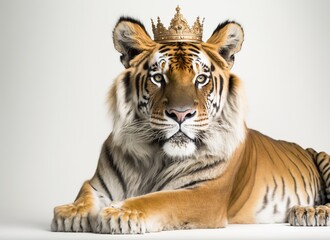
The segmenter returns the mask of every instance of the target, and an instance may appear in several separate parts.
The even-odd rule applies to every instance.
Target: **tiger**
[[[108,97],[113,125],[112,131],[103,144],[98,163],[94,176],[83,184],[74,202],[54,208],[54,215],[51,225],[51,231],[107,233],[112,234],[137,234],[167,230],[188,229],[225,228],[228,224],[267,223],[288,223],[294,226],[330,226],[330,156],[324,152],[317,152],[311,148],[305,149],[294,143],[274,139],[246,126],[246,98],[242,81],[231,70],[235,60],[235,54],[240,51],[244,38],[243,27],[236,22],[228,20],[218,25],[208,40],[200,43],[179,41],[160,43],[151,39],[144,26],[140,21],[130,17],[120,17],[113,31],[114,48],[120,53],[120,59],[125,68],[112,84]]]

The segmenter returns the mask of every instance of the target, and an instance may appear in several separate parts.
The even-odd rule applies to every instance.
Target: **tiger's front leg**
[[[166,191],[152,193],[138,197],[131,198],[121,202],[113,203],[109,207],[102,209],[99,215],[97,231],[101,233],[136,233],[155,232],[165,230],[199,228],[214,228],[225,227],[227,224],[227,202],[228,198],[227,194],[229,191],[219,189],[211,191],[211,189],[202,187],[193,189]]]
[[[109,205],[110,201],[100,193],[95,190],[91,185],[89,181],[86,181],[83,185],[76,199],[73,203],[55,207],[54,210],[54,217],[52,221],[51,228],[52,231],[67,232],[95,232],[96,228],[96,221],[99,211],[105,206]]]

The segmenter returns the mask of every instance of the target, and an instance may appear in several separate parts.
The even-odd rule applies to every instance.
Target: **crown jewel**
[[[161,22],[159,16],[157,19],[157,24],[156,27],[152,19],[151,20],[152,24],[152,28],[154,36],[154,41],[161,43],[170,42],[194,42],[198,43],[203,41],[202,40],[203,26],[204,18],[201,24],[199,17],[198,16],[193,26],[189,28],[187,21],[180,12],[180,8],[179,5],[176,9],[176,13],[171,21],[170,25],[167,30]]]

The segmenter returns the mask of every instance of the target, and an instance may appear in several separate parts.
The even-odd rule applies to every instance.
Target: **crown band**
[[[171,21],[170,25],[167,30],[161,22],[159,16],[157,19],[157,25],[156,27],[152,19],[151,20],[152,24],[152,28],[154,36],[154,41],[159,43],[178,42],[193,42],[198,43],[202,42],[203,24],[204,18],[202,24],[198,16],[197,19],[192,27],[189,26],[186,20],[180,12],[180,8],[179,5],[176,9],[177,13],[176,13]]]

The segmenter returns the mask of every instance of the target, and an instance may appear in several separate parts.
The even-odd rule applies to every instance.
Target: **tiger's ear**
[[[126,17],[121,17],[117,23],[114,29],[113,33],[113,37],[114,45],[117,51],[122,54],[120,58],[123,65],[127,68],[131,66],[130,61],[143,52],[152,50],[156,44],[150,37],[146,31],[144,25],[139,21],[132,18]]]
[[[221,56],[225,59],[228,64],[230,69],[233,65],[234,61],[234,54],[240,51],[244,38],[244,33],[242,28],[238,23],[231,21],[226,21],[226,22],[219,24],[217,27],[214,31],[212,35],[207,41],[207,42],[215,47]]]

